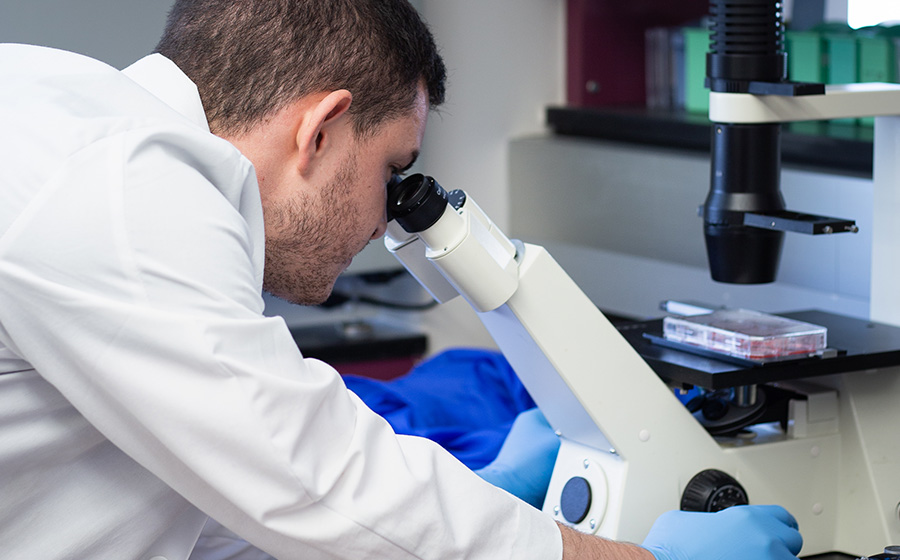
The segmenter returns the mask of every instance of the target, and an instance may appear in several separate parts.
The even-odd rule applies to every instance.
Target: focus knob
[[[683,493],[681,503],[681,509],[685,511],[710,512],[716,512],[735,505],[747,505],[749,501],[745,490],[733,477],[721,471],[713,469],[707,469],[694,476],[688,483]]]

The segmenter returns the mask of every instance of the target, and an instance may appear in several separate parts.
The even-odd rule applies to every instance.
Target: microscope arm
[[[469,198],[458,209],[447,203],[438,221],[422,231],[408,233],[394,220],[389,223],[385,244],[396,255],[402,251],[402,261],[430,292],[443,291],[447,283],[468,300],[550,423],[565,438],[608,453],[637,458],[647,453],[661,452],[663,443],[695,446],[698,458],[715,449],[715,443],[672,393],[543,247],[510,241]],[[441,272],[437,277],[426,272],[430,268]]]
[[[897,115],[900,111],[900,84],[884,83],[858,83],[825,86],[825,94],[797,96],[763,95],[736,93],[710,92],[709,121],[723,123],[767,123],[822,120],[868,116]]]

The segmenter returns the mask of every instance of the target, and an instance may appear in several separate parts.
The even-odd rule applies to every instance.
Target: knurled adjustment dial
[[[735,505],[747,505],[749,501],[745,490],[733,477],[719,470],[713,469],[707,469],[697,474],[688,482],[682,495],[680,508],[685,511],[710,512],[717,512]]]

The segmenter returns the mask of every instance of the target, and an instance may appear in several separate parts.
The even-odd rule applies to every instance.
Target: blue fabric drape
[[[534,407],[535,403],[520,382],[508,362],[499,352],[476,349],[450,349],[422,362],[407,374],[391,381],[381,381],[354,375],[345,375],[344,379],[349,389],[358,395],[369,407],[388,421],[397,433],[422,436],[437,442],[472,469],[481,468],[495,458],[513,422],[519,413]]]

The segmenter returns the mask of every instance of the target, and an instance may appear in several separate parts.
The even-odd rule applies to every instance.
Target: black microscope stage
[[[762,364],[753,364],[725,357],[699,353],[667,345],[662,337],[663,319],[617,324],[616,327],[660,377],[670,382],[701,387],[712,390],[867,370],[900,365],[900,328],[892,326],[816,310],[807,310],[777,314],[784,317],[827,327],[828,352],[824,355]]]

